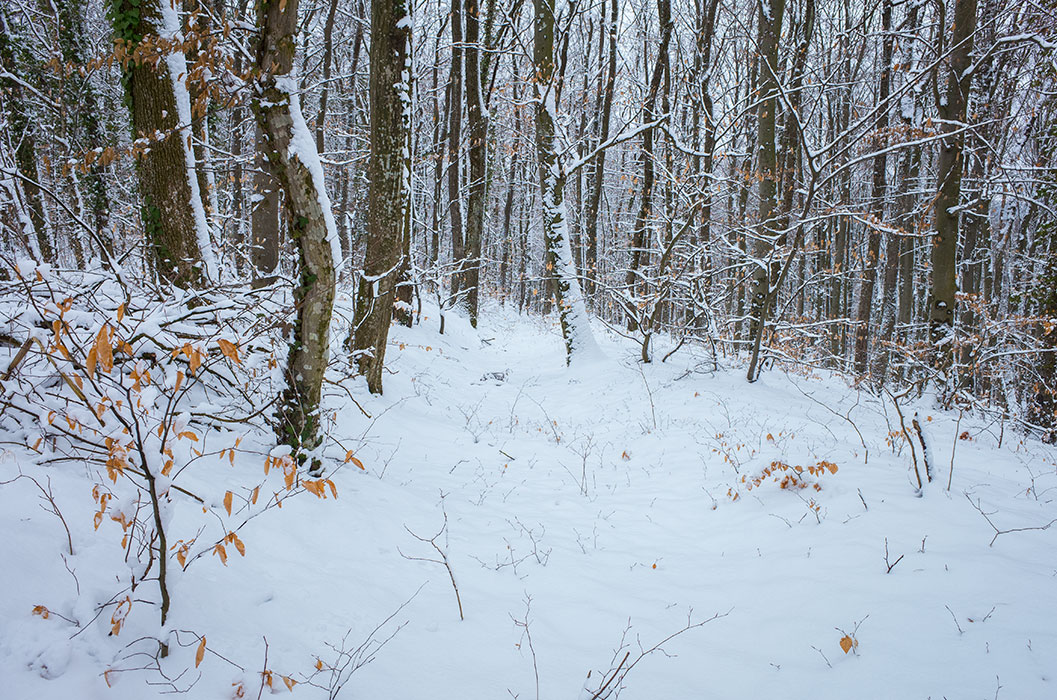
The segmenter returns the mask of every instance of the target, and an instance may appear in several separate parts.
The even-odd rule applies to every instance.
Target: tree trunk
[[[588,296],[594,296],[597,276],[598,254],[598,221],[604,177],[606,149],[601,149],[595,156],[591,171],[584,235],[586,291]],[[608,38],[608,48],[607,65],[604,82],[600,79],[599,87],[600,95],[600,128],[598,136],[598,143],[604,143],[609,137],[617,63],[617,42],[619,19],[619,0],[611,0],[607,32]]]
[[[555,62],[554,53],[555,17],[554,12],[555,0],[534,0],[534,64],[537,80],[533,82],[535,95],[536,147],[539,164],[542,209],[548,276],[553,282],[555,302],[557,306],[566,350],[566,361],[569,365],[577,358],[598,352],[589,321],[571,250],[564,197],[565,173],[556,142]]]
[[[86,37],[87,25],[83,0],[56,0],[55,5],[57,12],[58,38],[64,62],[76,66],[83,66],[88,62],[90,54]],[[88,79],[79,85],[77,104],[69,106],[73,111],[73,130],[84,149],[103,149],[106,145],[106,137],[100,124],[101,109],[98,94]],[[87,205],[91,212],[91,218],[100,238],[111,252],[112,241],[107,233],[109,227],[110,203],[106,185],[106,167],[101,159],[97,159],[84,171],[82,181],[87,191]]]
[[[759,228],[754,245],[753,275],[750,316],[750,335],[753,345],[752,353],[747,372],[748,381],[755,381],[760,347],[768,318],[772,279],[771,260],[779,233],[776,229],[777,179],[776,118],[778,87],[777,78],[779,74],[778,53],[786,0],[763,0],[759,21],[758,43],[762,64],[760,71],[759,105],[757,111],[758,135],[759,209]]]
[[[411,55],[411,9],[405,0],[371,3],[370,87],[370,139],[368,235],[364,273],[359,284],[353,328],[352,348],[358,372],[365,376],[370,392],[382,394],[382,373],[389,327],[393,312],[395,286],[398,280],[409,218],[410,197]]]
[[[212,276],[209,263],[212,258],[205,211],[202,202],[191,143],[191,105],[183,79],[188,69],[183,51],[169,48],[168,52],[149,49],[139,60],[130,60],[125,70],[126,95],[130,105],[142,210],[142,220],[148,241],[153,249],[156,271],[162,280],[183,287],[200,286]],[[146,0],[133,4],[132,0],[114,0],[111,13],[117,54],[128,56],[154,34],[167,44],[181,33],[176,9],[166,0]]]
[[[644,130],[640,155],[643,169],[643,183],[640,200],[640,204],[632,233],[631,258],[625,281],[626,292],[634,304],[637,296],[636,290],[640,287],[639,280],[639,269],[644,265],[643,256],[648,253],[647,247],[651,242],[648,233],[655,179],[654,128]],[[658,0],[658,15],[662,33],[655,65],[653,69],[643,110],[644,123],[656,119],[655,107],[663,76],[673,26],[670,9],[670,0]],[[627,323],[628,331],[637,331],[639,324],[637,319],[629,314]]]
[[[481,68],[479,60],[481,49],[479,6],[478,0],[466,0],[466,80],[467,114],[469,137],[469,179],[466,228],[466,259],[462,284],[466,296],[465,305],[468,311],[471,325],[476,329],[478,317],[482,237],[484,232],[487,188],[487,140],[489,115],[483,105],[481,86]]]
[[[966,120],[968,99],[971,76],[966,74],[972,60],[973,37],[976,27],[977,0],[956,0],[945,98],[939,101],[940,131],[943,136],[939,151],[937,192],[934,223],[935,238],[932,249],[932,280],[929,304],[929,328],[934,366],[944,374],[952,359],[952,336],[956,299],[956,260],[959,226],[958,206],[960,202],[963,161],[964,134],[959,131]]]
[[[25,206],[33,236],[22,236],[31,254],[41,262],[51,262],[54,258],[41,191],[38,185],[40,178],[38,170],[36,136],[32,126],[33,119],[27,110],[29,103],[19,80],[0,76],[0,88],[5,94],[4,104],[10,121],[11,141],[15,146],[15,162],[23,178],[18,183],[26,201]],[[16,70],[19,65],[25,66],[32,58],[19,44],[7,16],[7,8],[0,8],[0,62],[8,71]]]
[[[321,154],[325,152],[325,138],[329,89],[333,59],[333,33],[336,13],[338,5],[338,0],[330,0],[328,12],[324,26],[324,36],[322,78],[322,84],[319,102],[319,110],[316,123],[316,151]]]
[[[461,175],[461,138],[463,67],[463,43],[462,0],[452,0],[451,18],[452,54],[448,94],[449,123],[448,130],[448,206],[451,223],[452,261],[455,270],[451,277],[451,298],[457,300],[461,288],[465,249],[460,181]]]
[[[287,386],[277,410],[277,431],[279,438],[294,449],[300,464],[310,461],[310,473],[317,474],[322,467],[317,450],[323,443],[319,428],[319,407],[322,383],[328,362],[330,325],[335,291],[334,250],[337,246],[337,234],[323,177],[322,167],[310,132],[302,114],[292,71],[299,0],[288,0],[284,3],[263,3],[258,6],[257,25],[260,36],[257,57],[254,109],[263,137],[265,154],[283,188],[290,224],[290,237],[294,242],[298,253],[297,284],[294,290],[297,313],[286,369]]]
[[[877,228],[885,221],[884,213],[887,194],[887,155],[880,153],[873,158],[872,195],[867,256],[859,300],[855,341],[854,369],[858,376],[866,375],[868,367],[870,325],[880,246],[880,234]],[[893,39],[891,33],[892,0],[883,0],[882,13],[882,41],[881,64],[877,103],[881,109],[875,129],[877,136],[872,142],[876,150],[881,152],[887,144],[887,133],[889,122],[889,108],[887,104],[890,91],[891,67],[893,48]],[[888,246],[889,258],[893,249],[891,239]],[[889,232],[888,238],[893,239]]]

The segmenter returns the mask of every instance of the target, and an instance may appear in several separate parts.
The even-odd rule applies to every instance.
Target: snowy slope
[[[367,470],[344,464],[333,475],[339,499],[300,495],[250,521],[240,532],[246,557],[203,558],[173,580],[173,651],[160,668],[190,698],[259,696],[262,668],[273,672],[273,693],[288,693],[279,673],[297,681],[295,697],[328,698],[329,673],[312,674],[318,657],[326,669],[377,632],[363,652],[377,655],[345,680],[336,697],[396,700],[487,698],[588,699],[626,655],[623,668],[667,636],[700,621],[633,667],[622,698],[1042,698],[1057,697],[1057,526],[997,534],[977,505],[1000,530],[1041,527],[1057,518],[1057,473],[1052,449],[967,415],[960,421],[951,491],[945,490],[959,416],[937,412],[926,399],[902,411],[919,411],[934,454],[938,480],[916,496],[908,447],[888,435],[899,427],[893,406],[835,380],[771,371],[749,386],[732,360],[715,370],[704,349],[683,349],[665,364],[637,365],[638,346],[600,334],[605,359],[565,369],[560,337],[549,323],[492,309],[477,331],[449,315],[446,335],[437,335],[435,316],[413,329],[393,328],[384,397],[371,397],[357,379],[341,381],[371,418],[367,419],[339,386],[327,396],[336,465],[351,448]],[[154,665],[152,641],[132,641],[158,632],[150,605],[137,605],[117,638],[105,620],[80,631],[58,615],[86,623],[112,594],[123,566],[119,527],[110,522],[93,531],[90,482],[74,469],[23,468],[46,480],[72,532],[75,555],[61,559],[67,540],[61,521],[40,509],[36,486],[24,479],[0,486],[0,672],[4,699],[142,698],[173,689],[156,670],[102,673]],[[216,496],[259,477],[263,459],[244,453],[187,476],[190,488]],[[814,468],[822,461],[837,467],[800,475],[808,488],[782,488],[773,477],[748,488],[773,463]],[[178,503],[171,529],[197,528],[195,505]],[[20,457],[4,452],[0,482],[16,475]],[[249,435],[245,444],[266,453],[268,435]],[[442,554],[448,557],[465,615],[463,621]],[[207,638],[207,654],[194,668],[199,634]],[[846,655],[839,644],[846,633],[857,644]],[[31,613],[38,604],[52,612],[47,619]]]

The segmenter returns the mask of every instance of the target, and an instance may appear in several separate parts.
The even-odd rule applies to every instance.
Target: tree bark
[[[282,238],[280,227],[282,219],[280,186],[273,164],[266,155],[271,149],[259,124],[256,133],[256,168],[253,180],[253,200],[251,212],[251,245],[250,256],[253,273],[254,287],[270,286],[277,278],[280,258],[280,250]]]
[[[971,76],[966,74],[972,60],[973,37],[976,27],[977,0],[956,0],[954,12],[945,98],[939,101],[940,131],[943,136],[938,157],[938,179],[934,221],[935,237],[932,250],[932,279],[929,306],[929,328],[933,365],[944,374],[953,359],[952,337],[956,300],[956,261],[959,226],[958,209],[961,193],[964,135],[960,131],[966,120]]]
[[[142,210],[142,222],[154,255],[155,268],[160,279],[181,287],[201,286],[211,276],[206,264],[205,252],[210,244],[191,143],[191,106],[183,78],[188,68],[183,52],[160,44],[157,39],[172,40],[180,34],[180,27],[175,8],[166,0],[145,0],[132,4],[132,0],[114,0],[111,16],[113,22],[117,54],[129,58],[124,73],[127,99],[130,107]]]
[[[352,346],[357,370],[366,377],[369,391],[382,394],[382,376],[388,331],[393,312],[395,286],[400,272],[410,205],[410,184],[411,60],[410,51],[411,33],[410,8],[405,0],[371,3],[370,88],[370,141],[368,235],[364,273],[359,284],[353,328]]]
[[[466,45],[465,50],[466,68],[467,123],[469,135],[469,177],[467,211],[465,260],[462,285],[466,295],[465,302],[472,328],[477,326],[479,308],[479,291],[482,237],[484,232],[487,188],[487,140],[489,115],[483,104],[481,86],[481,67],[479,59],[481,51],[479,0],[466,0]]]
[[[537,80],[533,82],[535,96],[536,148],[539,165],[541,198],[548,278],[553,281],[554,295],[566,350],[566,363],[570,364],[577,358],[599,352],[592,332],[570,245],[564,193],[566,175],[556,143],[555,59],[554,54],[555,19],[554,10],[555,0],[534,0],[534,64]]]
[[[294,450],[300,465],[310,461],[309,473],[317,474],[322,466],[317,451],[323,442],[319,427],[319,407],[322,383],[328,362],[330,325],[335,291],[334,249],[337,235],[323,178],[322,167],[310,132],[301,111],[296,81],[292,75],[299,0],[288,0],[284,3],[263,3],[258,6],[257,25],[260,36],[257,57],[254,109],[263,137],[265,154],[283,188],[290,224],[289,234],[296,247],[298,256],[297,285],[294,290],[297,313],[286,368],[287,386],[276,412],[278,437]]]
[[[759,210],[759,228],[753,248],[754,253],[750,317],[750,335],[753,347],[747,373],[748,382],[755,381],[760,347],[768,318],[772,278],[770,262],[779,233],[776,229],[777,182],[776,119],[779,68],[778,53],[786,0],[762,0],[759,21],[758,43],[762,65],[760,71],[759,105],[757,111],[758,136]]]

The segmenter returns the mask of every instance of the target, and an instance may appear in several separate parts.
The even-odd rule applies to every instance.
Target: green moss
[[[137,45],[143,40],[143,35],[140,30],[141,10],[141,0],[110,0],[107,4],[107,15],[111,22],[115,38],[121,39],[129,43],[133,46]]]

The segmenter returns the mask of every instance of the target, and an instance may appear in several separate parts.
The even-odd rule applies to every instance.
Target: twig
[[[648,649],[642,649],[638,656],[629,662],[631,652],[627,651],[616,666],[603,674],[603,682],[599,689],[591,692],[591,700],[599,700],[616,699],[627,676],[639,662],[648,656],[658,651],[663,652],[662,646],[673,639],[693,629],[701,627],[715,620],[729,615],[729,610],[725,613],[717,613],[701,622],[691,623],[693,613],[692,608],[688,614],[687,623],[684,627],[669,635]],[[625,639],[631,627],[630,620],[628,626],[625,630],[621,642],[614,656],[614,662],[619,654],[626,646]]]
[[[326,663],[317,658],[316,670],[309,676],[303,676],[305,684],[328,691],[328,700],[335,700],[354,672],[372,662],[380,650],[385,646],[408,624],[406,620],[398,625],[386,638],[380,641],[376,637],[380,631],[407,607],[418,596],[425,584],[418,588],[414,594],[381,622],[371,631],[363,642],[354,648],[348,648],[348,638],[352,631],[348,630],[342,639],[340,647],[327,643],[328,647],[337,653],[334,663]],[[329,680],[327,686],[314,681],[319,674],[329,674]]]
[[[964,635],[964,630],[960,626],[958,622],[955,614],[949,605],[945,605],[945,607],[951,615],[959,632],[959,635]]]
[[[655,406],[652,393],[641,364],[636,364],[639,371],[646,389],[651,409],[652,422],[654,430],[658,429]]]
[[[25,474],[20,471],[18,476],[8,482],[2,483],[10,483],[19,479],[25,478],[32,482],[41,493],[40,499],[48,503],[49,508],[41,504],[41,509],[58,517],[66,532],[68,543],[68,548],[70,556],[74,556],[74,551],[70,529],[55,500],[52,491],[50,476],[47,479],[47,488],[41,485],[39,481],[33,477]]]
[[[885,537],[885,553],[884,560],[887,567],[886,574],[891,572],[894,568],[904,557],[904,555],[900,555],[895,561],[896,562],[889,563],[889,558],[888,541]]]
[[[540,692],[539,673],[537,659],[532,640],[529,621],[531,602],[531,596],[526,595],[526,610],[524,620],[521,621],[514,619],[515,626],[523,629],[523,636],[527,641],[532,659],[533,668],[535,679],[535,694],[536,700],[540,700]]]
[[[917,434],[922,450],[922,455],[926,473],[927,480],[930,484],[933,480],[933,471],[929,457],[927,443],[916,412],[912,420],[912,424]]]
[[[265,684],[265,679],[268,672],[268,658],[269,646],[266,637],[262,637],[264,641],[264,659],[263,670],[261,673],[261,683],[257,698],[257,700],[261,698]]]
[[[897,397],[885,388],[884,390],[891,399],[898,415],[902,432],[905,439],[910,448],[911,452],[913,467],[917,482],[919,494],[923,492],[923,484],[918,466],[915,448],[905,422],[904,416],[899,405]]]
[[[818,399],[806,392],[794,381],[789,381],[801,394],[815,403],[821,406],[834,415],[840,417],[850,424],[857,434],[861,444],[864,449],[864,464],[868,464],[869,449],[861,432],[854,421],[850,418],[851,412],[859,405],[860,395],[857,391],[856,403],[849,408],[847,415],[840,413],[824,402]]]
[[[440,560],[422,557],[412,557],[405,554],[398,548],[398,552],[406,559],[414,561],[424,561],[443,565],[448,573],[455,593],[461,621],[465,619],[458,586],[446,550],[441,548],[435,541],[442,535],[446,534],[448,523],[446,511],[442,509],[444,521],[440,530],[430,538],[422,537],[411,530],[405,524],[404,529],[416,539],[422,542],[430,544],[440,556]]]
[[[950,465],[949,476],[947,489],[948,493],[951,489],[956,448],[959,441],[960,429],[960,425],[964,411],[960,409],[955,431],[955,438],[952,447]]]
[[[1038,530],[1047,530],[1057,522],[1056,518],[1041,526],[1011,528],[1003,530],[999,529],[992,521],[989,516],[994,513],[989,514],[984,512],[978,502],[974,503],[967,492],[966,497],[970,503],[985,519],[995,532],[995,534],[989,545],[991,547],[1000,535],[1016,532],[1020,532]]]

